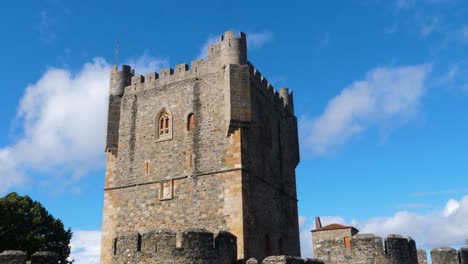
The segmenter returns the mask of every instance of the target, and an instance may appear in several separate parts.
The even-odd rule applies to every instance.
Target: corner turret
[[[118,139],[120,116],[121,100],[124,93],[124,88],[129,85],[130,85],[133,74],[130,66],[124,65],[122,67],[122,71],[118,71],[118,65],[113,65],[111,71],[109,93],[108,121],[107,128],[106,152],[110,152],[116,156],[118,145]]]
[[[133,75],[131,69],[131,67],[126,65],[122,65],[122,71],[118,71],[118,67],[119,66],[115,65],[111,67],[110,89],[110,95],[115,96],[122,96],[124,93],[124,88],[129,85],[130,85],[131,79]]]
[[[246,37],[245,33],[241,32],[237,38],[234,31],[227,31],[220,38],[220,42],[209,46],[207,51],[208,55],[208,59],[213,58],[219,56],[223,64],[234,64],[243,65],[247,63],[247,46]]]
[[[279,95],[283,100],[283,104],[287,111],[290,115],[294,115],[293,97],[293,93],[287,88],[280,88],[280,92]]]

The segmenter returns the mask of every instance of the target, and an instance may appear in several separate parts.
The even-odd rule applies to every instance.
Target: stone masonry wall
[[[432,263],[435,264],[468,264],[468,248],[460,248],[458,251],[452,248],[438,248],[431,250],[431,255]]]
[[[47,251],[40,251],[32,254],[31,259],[28,263],[27,260],[27,256],[25,252],[21,251],[8,250],[4,251],[0,254],[0,264],[27,264],[25,263],[34,264],[58,264],[58,256],[56,253]]]
[[[177,246],[177,237],[176,233],[169,230],[148,231],[142,234],[135,232],[128,232],[119,234],[114,241],[112,264],[162,263],[185,264],[195,263],[200,264],[258,264],[257,259],[253,258],[246,261],[242,260],[237,260],[236,237],[230,233],[226,232],[221,232],[216,235],[205,230],[201,229],[192,229],[182,233],[180,246]],[[323,264],[322,261],[315,259],[308,259],[304,260],[298,257],[286,256],[270,256],[264,259],[261,263],[266,264],[302,264],[306,263],[315,264]]]
[[[143,231],[147,229],[163,228],[169,225],[178,231],[194,227],[202,227],[214,232],[223,229],[231,230],[241,238],[243,233],[240,150],[240,131],[227,135],[224,96],[224,69],[218,61],[193,61],[191,72],[184,66],[177,66],[175,74],[172,70],[162,70],[158,79],[156,74],[149,74],[145,80],[142,76],[133,76],[131,85],[126,87],[121,102],[118,148],[117,154],[109,153],[107,161],[105,203],[103,223],[102,263],[110,263],[110,240],[119,231]],[[163,108],[170,112],[172,119],[171,126],[172,134],[169,140],[156,140],[156,115]],[[171,186],[171,194],[169,199],[162,199],[160,194],[163,182]],[[189,131],[187,127],[187,116],[194,112],[196,120],[196,128]],[[240,238],[239,253],[243,253],[243,239]]]
[[[345,249],[341,238],[326,240],[321,240],[316,242],[320,250],[315,253],[316,257],[323,260],[328,264],[343,263],[348,263],[365,264],[369,263],[380,264],[398,264],[418,264],[416,247],[414,240],[395,235],[391,235],[385,238],[385,247],[381,237],[370,234],[360,234],[352,237],[350,249]]]
[[[344,243],[344,238],[347,237],[351,238],[351,237],[356,234],[352,233],[352,228],[346,228],[342,229],[326,230],[313,231],[313,249],[316,256],[320,256],[325,259],[336,262],[344,261],[344,257],[346,254],[346,249]]]
[[[236,262],[237,256],[236,237],[230,233],[224,232],[220,232],[216,237],[211,233],[202,229],[192,229],[182,233],[181,242],[181,246],[177,248],[177,238],[176,233],[166,230],[151,231],[141,234],[135,232],[121,233],[115,240],[114,244],[112,262],[113,264],[144,263],[169,263],[180,264],[185,263],[212,264],[228,264]]]
[[[246,169],[245,176],[245,196],[246,238],[252,243],[251,252],[247,252],[247,256],[255,256],[260,259],[273,255],[284,255],[299,256],[300,252],[296,186],[295,175],[295,169],[299,161],[299,156],[297,132],[297,120],[293,113],[292,96],[288,89],[282,87],[280,95],[254,67],[249,63],[248,71],[250,78],[251,122],[245,132],[245,141],[243,141],[243,164]]]
[[[237,258],[252,257],[262,258],[269,252],[299,255],[299,240],[295,175],[294,170],[299,160],[297,137],[297,121],[293,114],[292,95],[286,90],[281,90],[281,97],[247,61],[246,38],[242,32],[238,38],[233,32],[226,32],[219,42],[208,47],[208,59],[192,61],[191,67],[185,64],[176,65],[174,69],[166,69],[143,76],[134,74],[130,67],[123,66],[121,72],[114,66],[111,71],[109,114],[108,121],[107,158],[101,255],[101,263],[110,264],[112,257],[112,239],[122,232],[141,232],[171,227],[176,233],[190,228],[204,228],[212,232],[228,230],[237,236]],[[169,135],[161,138],[158,131],[158,114],[164,111],[170,116]],[[188,118],[191,113],[195,116],[195,127],[188,130]],[[265,131],[269,136],[266,140],[262,138]]]
[[[341,239],[325,239],[317,241],[320,250],[314,251],[316,258],[321,260],[326,264],[337,264],[339,263],[360,264],[424,264],[428,262],[425,250],[417,250],[415,241],[410,238],[405,238],[399,235],[389,235],[383,241],[381,237],[371,234],[360,234],[351,237],[351,247],[349,250],[345,249]],[[451,248],[438,248],[431,251],[432,264],[468,264],[468,248],[462,248],[458,251]]]

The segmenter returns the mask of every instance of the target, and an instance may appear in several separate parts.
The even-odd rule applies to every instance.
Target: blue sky
[[[109,66],[115,63],[115,42],[120,41],[119,62],[131,64],[142,74],[202,57],[204,48],[225,31],[231,29],[247,33],[249,59],[276,88],[286,86],[294,90],[296,114],[300,122],[301,162],[297,171],[302,250],[304,256],[311,256],[310,232],[314,216],[322,216],[325,223],[336,222],[356,225],[363,232],[373,232],[383,235],[395,232],[413,236],[424,247],[461,244],[468,235],[468,170],[468,3],[461,0],[422,0],[296,1],[282,2],[241,0],[234,2],[212,1],[72,1],[9,1],[0,10],[0,30],[2,34],[0,74],[4,86],[0,100],[0,195],[15,191],[41,201],[50,212],[74,230],[73,253],[79,263],[98,263],[104,176],[104,134]]]

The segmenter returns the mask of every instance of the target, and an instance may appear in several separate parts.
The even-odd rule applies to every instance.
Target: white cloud
[[[464,25],[458,30],[457,34],[457,38],[461,41],[464,42],[468,41],[468,25]]]
[[[446,217],[448,217],[452,215],[457,212],[457,211],[460,207],[460,203],[457,201],[453,199],[450,199],[447,203],[445,208],[443,212],[443,215]]]
[[[8,146],[0,147],[0,193],[30,182],[55,184],[60,183],[66,186],[75,182],[83,175],[91,170],[101,168],[104,164],[104,150],[110,65],[103,59],[97,58],[91,62],[87,63],[75,75],[66,69],[53,68],[46,71],[37,82],[28,86],[18,108],[17,116],[22,129],[16,142]],[[142,68],[156,70],[162,62],[144,55],[134,61]],[[36,177],[27,177],[32,174]]]
[[[152,56],[147,52],[144,52],[140,57],[136,58],[132,58],[126,61],[125,64],[132,66],[133,69],[137,72],[135,73],[144,75],[148,73],[155,72],[159,71],[159,70],[164,68],[169,67],[168,60],[166,59],[162,59],[156,58]]]
[[[262,31],[264,32],[259,32],[255,33],[255,32],[246,33],[248,45],[249,48],[260,48],[262,47],[273,39],[273,33],[270,31]]]
[[[401,9],[406,10],[411,8],[416,4],[416,0],[396,0],[395,4],[396,4],[397,9]]]
[[[99,264],[100,262],[101,231],[96,231],[78,230],[73,232],[73,236],[71,242],[71,254],[70,259],[74,259],[76,264]]]
[[[355,135],[374,125],[387,126],[396,122],[404,123],[416,114],[420,106],[420,101],[426,90],[425,83],[431,68],[428,64],[421,65],[385,68],[377,68],[368,72],[364,80],[357,81],[342,90],[340,94],[330,100],[322,115],[314,119],[302,117],[300,121],[300,132],[303,145],[317,155],[328,153],[339,145],[343,144]]]
[[[468,196],[466,196],[459,201],[452,199],[448,201],[444,209],[423,214],[418,214],[407,211],[401,211],[396,213],[390,217],[383,217],[373,218],[362,223],[357,223],[358,228],[362,231],[359,233],[374,233],[383,236],[394,233],[412,237],[416,240],[418,247],[427,248],[431,248],[443,246],[451,246],[463,244],[468,235],[468,221],[465,220],[468,218]]]
[[[40,17],[39,21],[35,26],[37,29],[40,35],[40,39],[45,42],[48,43],[53,42],[57,37],[56,31],[57,29],[55,27],[57,23],[56,18],[52,18],[49,13],[45,11],[41,11],[39,15]]]
[[[462,92],[468,92],[468,83],[466,83],[462,85],[461,88]]]
[[[416,192],[415,192],[411,194],[412,196],[421,197],[431,196],[448,195],[452,195],[468,193],[468,188],[459,188],[457,189],[450,189],[434,191]]]
[[[320,45],[325,46],[327,46],[330,42],[331,38],[331,34],[328,32],[324,34],[320,37]]]
[[[439,83],[444,84],[448,82],[450,82],[454,81],[458,74],[460,69],[459,70],[459,66],[456,64],[452,64],[454,65],[451,65],[447,73],[438,80]]]
[[[208,48],[210,45],[218,43],[220,40],[220,36],[214,36],[212,35],[208,37],[204,44],[203,44],[197,57],[199,59],[206,59],[207,57],[207,52]]]
[[[299,216],[299,228],[303,228],[307,220],[307,217],[305,216]]]
[[[426,22],[422,24],[421,29],[421,35],[424,37],[426,37],[430,35],[437,27],[439,23],[439,22],[438,18],[434,17],[428,22]]]

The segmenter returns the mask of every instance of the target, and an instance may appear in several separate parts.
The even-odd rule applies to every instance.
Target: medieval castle
[[[107,161],[105,188],[101,263],[258,263],[303,263],[410,264],[427,263],[425,252],[417,251],[414,240],[395,235],[388,236],[385,240],[373,235],[358,235],[357,229],[336,224],[322,227],[319,218],[313,234],[316,259],[301,260],[300,253],[295,169],[299,162],[298,129],[294,109],[292,91],[282,87],[278,93],[247,59],[247,43],[245,34],[236,35],[231,30],[220,37],[219,42],[208,47],[206,60],[193,60],[190,66],[183,64],[144,76],[138,75],[128,66],[114,66],[111,71],[107,139],[106,145]],[[432,252],[432,263],[468,263],[468,250],[437,249]]]
[[[300,255],[295,170],[299,162],[297,120],[294,115],[293,94],[286,88],[281,88],[279,94],[247,59],[247,45],[245,33],[235,37],[234,32],[226,32],[220,39],[219,43],[209,46],[206,60],[192,61],[190,69],[186,63],[144,76],[134,74],[130,67],[124,66],[119,70],[115,65],[111,71],[107,139],[106,148],[107,157],[101,263],[111,263],[121,251],[122,245],[117,237],[126,232],[138,232],[136,248],[143,250],[146,246],[145,231],[167,229],[179,234],[189,229],[205,229],[214,233],[229,231],[237,238],[236,258],[240,259],[254,257],[261,260],[270,255]],[[176,241],[186,242],[183,235]]]
[[[357,228],[335,224],[322,226],[320,219],[316,218],[316,229],[312,231],[315,259],[300,259],[300,251],[295,169],[299,162],[298,129],[294,109],[292,92],[283,87],[278,93],[247,59],[247,44],[245,34],[236,35],[231,30],[222,35],[219,42],[208,47],[207,60],[193,60],[190,67],[185,63],[144,76],[138,75],[128,66],[113,66],[111,70],[106,149],[107,158],[101,252],[101,264],[166,263],[228,264],[237,263],[258,264],[427,264],[426,251],[417,249],[414,239],[389,234],[385,239],[371,234],[358,234]],[[468,264],[468,249],[439,248],[431,250],[432,264]],[[26,264],[26,254],[21,251],[5,251],[0,254],[0,264]],[[56,264],[58,255],[51,252],[39,252],[32,255],[31,264]]]

